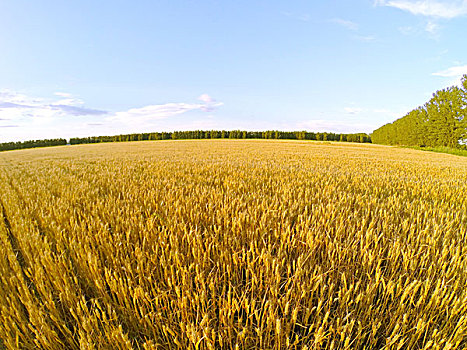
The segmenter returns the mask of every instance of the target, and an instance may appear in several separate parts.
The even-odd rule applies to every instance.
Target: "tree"
[[[437,146],[457,147],[460,139],[465,132],[465,125],[464,121],[465,105],[463,105],[462,90],[456,86],[449,88],[437,91],[427,105],[428,119],[428,138],[430,145]]]

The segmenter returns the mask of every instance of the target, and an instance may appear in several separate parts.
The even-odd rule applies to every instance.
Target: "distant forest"
[[[358,142],[362,143],[371,142],[370,136],[364,133],[352,134],[340,134],[323,132],[313,133],[315,132],[297,131],[291,132],[271,130],[272,131],[244,131],[240,130],[224,131],[226,130],[219,131],[213,130],[209,131],[198,130],[194,131],[185,131],[163,132],[132,134],[112,136],[106,136],[79,138],[74,138],[70,139],[70,144],[109,142],[144,141],[145,140],[163,140],[202,139],[279,139],[302,140],[334,141],[353,142]]]
[[[419,146],[437,147],[441,146],[455,148],[466,147],[467,139],[467,75],[464,75],[461,87],[454,86],[435,92],[430,100],[422,106],[413,110],[403,117],[374,131],[371,136],[373,143],[390,145]]]
[[[194,131],[157,132],[149,133],[139,133],[110,136],[99,136],[79,138],[71,138],[69,144],[80,144],[114,142],[142,141],[147,140],[171,140],[194,139],[280,139],[303,140],[332,141],[367,143],[371,143],[371,139],[369,135],[364,133],[344,134],[340,134],[324,132],[311,132],[301,131],[289,132],[273,130],[269,131],[260,131],[256,132],[236,130],[228,131],[223,130],[219,131],[213,130],[209,131],[198,130]],[[50,140],[40,140],[20,142],[16,142],[0,143],[0,151],[29,148],[66,145],[68,140],[62,139],[52,139]]]
[[[12,142],[0,143],[0,151],[12,150],[19,149],[24,149],[41,147],[58,146],[67,144],[67,139],[51,139],[37,140],[33,140],[21,142]]]

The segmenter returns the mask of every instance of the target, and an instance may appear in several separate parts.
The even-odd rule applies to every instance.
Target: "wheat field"
[[[162,141],[71,146],[0,153],[0,349],[458,349],[467,348],[467,158],[383,146],[291,141],[208,140],[200,141]]]

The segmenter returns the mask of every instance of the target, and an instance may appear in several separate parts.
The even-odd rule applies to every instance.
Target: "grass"
[[[375,145],[281,141],[204,140],[84,145],[0,153],[0,338],[5,349],[406,349],[458,349],[467,347],[467,257],[465,246],[467,231],[467,159]]]
[[[410,148],[418,150],[434,152],[439,153],[453,154],[454,155],[467,157],[467,149],[459,148],[455,148],[439,146],[437,147],[408,147]]]

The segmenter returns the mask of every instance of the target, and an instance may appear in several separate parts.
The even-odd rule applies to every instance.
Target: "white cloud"
[[[222,106],[223,102],[218,102],[206,93],[197,98],[204,103],[169,103],[157,105],[150,105],[143,107],[130,109],[126,111],[118,112],[108,117],[107,120],[133,124],[136,123],[148,123],[154,121],[165,119],[191,111],[213,112],[218,107]]]
[[[442,19],[451,19],[467,15],[467,0],[384,0],[375,0],[375,6],[383,6],[396,8],[410,13],[417,16],[423,16],[427,18],[427,21],[424,25],[424,27],[419,26],[420,28],[408,26],[409,27],[399,27],[400,32],[405,35],[416,35],[423,31],[427,32],[432,39],[439,39],[441,27],[437,22]]]
[[[126,111],[118,112],[108,118],[108,120],[115,120],[133,123],[138,122],[152,120],[157,120],[169,118],[169,117],[195,110],[200,110],[206,105],[202,104],[174,103],[166,103],[168,104],[156,105],[151,105],[139,108],[133,108]]]
[[[436,76],[445,77],[462,77],[462,75],[467,74],[467,65],[462,65],[464,66],[455,66],[439,72],[432,73],[432,75]]]
[[[426,24],[425,29],[425,31],[432,35],[432,37],[437,37],[439,33],[440,27],[438,24],[432,21],[428,21]]]
[[[76,116],[95,115],[102,115],[107,114],[107,112],[99,110],[83,107],[83,102],[80,100],[71,98],[56,100],[55,101],[51,100],[48,101],[42,98],[32,97],[9,90],[0,90],[0,118],[7,118],[15,120],[29,119],[32,117],[36,119],[46,119],[56,117],[64,117],[70,115]]]
[[[401,34],[408,36],[416,36],[420,35],[424,32],[428,33],[429,37],[433,39],[438,39],[441,30],[441,26],[434,20],[430,19],[424,23],[414,26],[407,26],[399,27],[398,29]]]
[[[120,111],[113,113],[85,107],[83,101],[67,93],[53,93],[57,98],[44,99],[29,96],[9,90],[0,90],[0,142],[61,137],[79,137],[93,135],[108,135],[159,130],[182,130],[213,127],[217,125],[216,120],[210,112],[214,111],[224,103],[217,101],[208,94],[203,94],[198,97],[199,102],[189,103],[184,102],[176,103],[156,104]],[[171,118],[183,114],[188,114],[183,119]],[[202,116],[188,113],[188,112],[203,112]]]
[[[34,105],[39,104],[44,100],[42,99],[29,97],[23,94],[7,89],[3,89],[1,90],[0,91],[0,103],[5,102],[19,104],[25,104]]]
[[[72,96],[72,94],[64,92],[55,92],[54,95],[65,98],[71,98]]]
[[[131,124],[153,121],[164,119],[191,111],[196,111],[211,112],[224,104],[217,101],[207,94],[202,94],[198,99],[201,103],[169,103],[157,105],[150,105],[139,108],[133,108],[125,111],[121,111],[111,114],[108,112],[84,107],[84,101],[75,98],[70,94],[61,92],[53,94],[64,99],[48,100],[32,97],[9,90],[0,90],[0,120],[10,120],[27,122],[29,120],[34,119],[37,124],[41,120],[59,119],[67,117],[86,116],[107,116],[106,121],[118,121]]]
[[[398,29],[401,34],[406,35],[415,35],[419,33],[419,31],[415,28],[412,26],[406,26],[402,27],[399,27]]]
[[[368,42],[367,43],[376,41],[376,36],[372,35],[368,35],[364,36],[362,35],[361,35],[354,36],[354,39],[364,42]]]
[[[436,0],[419,0],[415,1],[411,0],[376,0],[374,5],[391,7],[412,13],[412,14],[436,18],[441,18],[450,19],[462,16],[467,15],[467,0],[452,0],[448,1]]]
[[[353,115],[360,113],[364,110],[363,109],[358,107],[345,107],[344,109],[346,113]]]
[[[349,20],[345,20],[340,18],[333,18],[335,19],[329,20],[333,23],[337,24],[346,28],[350,30],[354,31],[358,30],[358,24],[354,22]]]
[[[70,106],[79,106],[84,105],[84,102],[82,100],[73,98],[66,98],[64,99],[58,100],[50,103],[51,106],[63,105]]]
[[[460,85],[461,83],[461,79],[463,75],[467,74],[467,65],[457,65],[459,66],[454,66],[442,71],[432,73],[432,75],[441,77],[445,78],[449,78],[447,85],[451,86]]]
[[[354,32],[358,32],[359,28],[359,27],[358,23],[348,20],[340,18],[334,18],[328,21],[329,22],[334,23],[347,29]],[[352,38],[359,41],[364,42],[373,42],[377,40],[376,36],[372,35],[360,35],[354,34],[356,35],[352,35]]]
[[[212,97],[207,94],[202,94],[202,95],[198,97],[198,100],[202,101],[206,103],[211,103],[215,101]]]
[[[334,121],[328,120],[318,119],[316,120],[311,120],[297,124],[298,129],[304,129],[311,130],[317,132],[323,132],[348,133],[366,132],[369,133],[375,129],[380,126],[379,124],[361,123],[356,123],[347,121],[333,120]]]

